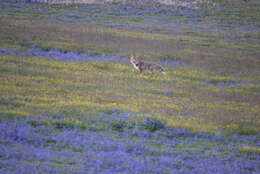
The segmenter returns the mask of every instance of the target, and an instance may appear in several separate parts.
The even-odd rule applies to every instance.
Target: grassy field
[[[220,7],[213,12],[209,9],[194,10],[184,9],[176,9],[165,6],[156,7],[115,4],[68,6],[20,3],[8,3],[0,0],[0,129],[0,145],[3,145],[1,160],[0,173],[24,171],[22,173],[34,172],[51,173],[78,173],[85,171],[96,173],[130,173],[134,171],[138,173],[160,173],[159,166],[164,173],[176,172],[229,173],[259,173],[260,93],[260,54],[259,3],[252,1],[247,10],[241,5]],[[152,60],[165,66],[167,74],[138,74],[126,59],[132,54],[141,56],[144,60]],[[49,150],[57,156],[44,156],[42,160],[36,156]],[[33,168],[29,162],[34,160],[38,161],[36,166],[47,166],[47,168]],[[16,170],[9,160],[16,160],[21,167]],[[112,164],[107,161],[112,157],[123,159]],[[184,164],[184,160],[193,161],[199,159],[197,163]],[[90,138],[91,143],[84,141],[80,143],[80,136],[86,139]],[[82,164],[77,158],[82,158],[89,162]],[[208,159],[207,165],[203,167],[203,158]],[[70,61],[63,60],[70,55],[74,55]],[[68,160],[64,151],[73,158]],[[178,155],[178,159],[173,160],[174,155]],[[158,166],[157,171],[150,166]],[[12,146],[14,152],[8,152]],[[27,158],[30,153],[36,154]],[[142,166],[136,163],[141,160]],[[85,152],[90,146],[92,150]],[[27,152],[31,147],[33,152]],[[117,170],[116,165],[122,166]],[[103,156],[103,152],[110,152]],[[243,166],[236,170],[238,165]],[[102,163],[93,165],[98,161]],[[118,151],[122,152],[121,157]],[[212,155],[216,157],[216,162]]]

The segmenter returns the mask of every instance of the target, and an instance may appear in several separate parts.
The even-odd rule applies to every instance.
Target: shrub
[[[142,127],[147,130],[151,132],[154,132],[160,129],[166,128],[165,127],[165,123],[162,122],[162,121],[155,118],[145,118],[143,123],[141,124],[141,128]]]
[[[123,120],[116,120],[112,122],[111,125],[113,130],[115,131],[122,132],[126,126],[126,122]]]

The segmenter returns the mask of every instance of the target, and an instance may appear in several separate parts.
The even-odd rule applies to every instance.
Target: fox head
[[[133,65],[135,69],[139,70],[139,66],[140,60],[138,56],[133,56],[133,54],[130,58],[130,61],[132,65]]]
[[[136,56],[132,55],[131,54],[130,59],[139,59],[139,56]]]

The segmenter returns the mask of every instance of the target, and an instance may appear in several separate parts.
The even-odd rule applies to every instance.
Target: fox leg
[[[139,69],[138,69],[140,74],[143,74],[143,70],[140,66]]]
[[[153,70],[149,70],[150,73],[153,74],[156,72],[152,69]]]
[[[156,67],[153,67],[151,71],[153,75],[156,71],[157,73]]]
[[[149,70],[151,74],[156,74],[154,73],[158,70],[156,70],[156,66],[151,66]]]

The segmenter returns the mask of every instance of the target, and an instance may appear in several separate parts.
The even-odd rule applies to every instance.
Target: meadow
[[[242,2],[238,4],[221,3],[213,8],[205,7],[195,9],[158,5],[143,5],[114,3],[110,4],[64,5],[52,5],[36,3],[19,3],[0,1],[0,160],[0,173],[166,173],[260,173],[260,39],[260,23],[259,18],[260,5],[258,1]],[[143,59],[157,62],[165,67],[167,74],[139,74],[131,65],[128,59],[131,54],[138,55]]]

